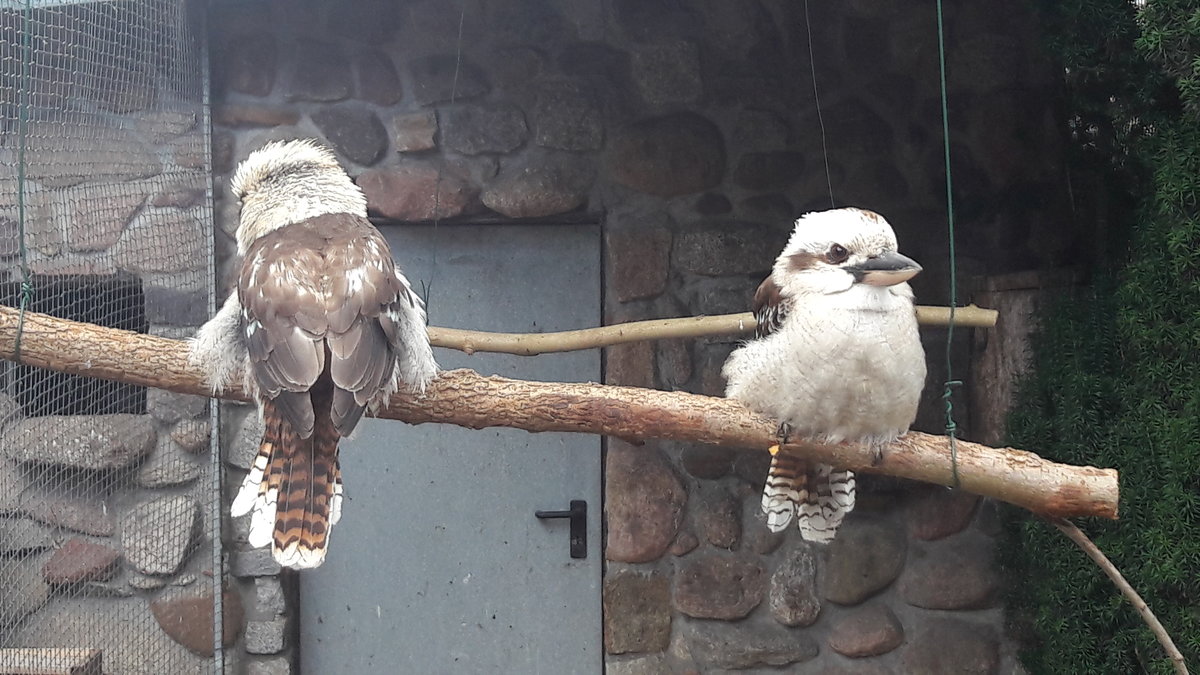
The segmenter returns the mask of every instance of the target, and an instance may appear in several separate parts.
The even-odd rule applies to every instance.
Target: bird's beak
[[[885,252],[877,256],[872,257],[860,264],[846,267],[847,271],[854,275],[856,282],[877,286],[891,286],[907,281],[922,271],[922,267],[912,259],[895,252]]]

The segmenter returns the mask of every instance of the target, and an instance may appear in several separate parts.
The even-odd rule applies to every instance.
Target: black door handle
[[[539,510],[535,511],[535,516],[540,519],[546,519],[569,518],[570,538],[569,552],[571,558],[583,559],[587,557],[587,502],[583,500],[571,500],[569,510],[563,511],[551,511]]]

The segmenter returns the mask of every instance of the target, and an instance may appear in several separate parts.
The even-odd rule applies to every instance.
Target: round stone
[[[725,167],[725,149],[720,131],[712,122],[694,113],[679,113],[666,116],[641,120],[619,130],[611,140],[606,160],[614,181],[633,190],[663,197],[670,197],[702,191],[716,186],[723,176]]]
[[[365,166],[369,166],[377,162],[384,154],[387,148],[388,135],[383,125],[373,111],[352,103],[338,106],[326,106],[315,111],[310,115],[314,123],[337,152],[354,163]]]
[[[901,624],[892,611],[884,604],[874,604],[862,608],[836,622],[829,633],[828,644],[833,650],[847,657],[856,658],[875,656],[890,652],[902,644],[904,640],[904,632]]]
[[[898,577],[905,563],[906,541],[902,532],[890,523],[857,519],[852,517],[843,524],[836,537],[826,550],[823,597],[841,605],[856,605],[888,586]]]
[[[733,620],[745,617],[761,602],[766,588],[766,572],[759,563],[726,556],[710,555],[697,559],[686,565],[677,573],[673,601],[675,608],[684,614],[698,618]]]
[[[682,519],[683,508],[687,500],[687,491],[656,448],[644,446],[639,448],[616,440],[610,443],[606,465],[606,490],[605,513],[608,526],[606,556],[609,561],[636,563],[653,561],[662,556],[673,541]]]
[[[780,623],[787,626],[809,626],[816,621],[821,609],[820,601],[815,592],[816,578],[816,560],[809,545],[801,545],[791,550],[787,557],[771,577],[769,600],[769,608],[773,617]]]
[[[620,654],[634,652],[659,652],[667,648],[670,639],[671,621],[669,582],[667,578],[656,573],[646,575],[626,570],[622,570],[608,576],[604,581],[603,602],[605,651],[610,654]]]

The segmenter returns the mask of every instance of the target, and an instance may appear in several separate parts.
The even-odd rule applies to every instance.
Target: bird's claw
[[[781,422],[778,427],[776,434],[777,442],[779,446],[785,445],[789,442],[789,437],[792,431],[791,425],[786,422]]]
[[[872,449],[871,460],[871,466],[878,466],[882,463],[884,456],[883,445],[874,445]]]

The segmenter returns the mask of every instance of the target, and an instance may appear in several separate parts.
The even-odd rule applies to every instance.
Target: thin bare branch
[[[435,346],[455,349],[469,354],[477,352],[495,352],[529,356],[547,353],[579,350],[649,340],[744,335],[754,332],[756,322],[752,312],[734,314],[639,321],[587,329],[547,333],[518,334],[512,333],[495,333],[436,327],[429,327],[430,340]],[[954,325],[964,327],[993,327],[997,319],[997,311],[969,305],[955,309]],[[920,325],[943,326],[949,324],[949,307],[917,306],[917,315]]]
[[[1117,568],[1091,540],[1079,528],[1069,521],[1060,517],[1044,517],[1054,526],[1088,555],[1113,582],[1138,613],[1167,653],[1177,673],[1187,675],[1188,670],[1183,656],[1164,627],[1141,597],[1126,580]]]

